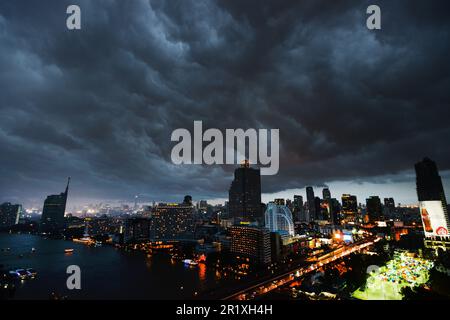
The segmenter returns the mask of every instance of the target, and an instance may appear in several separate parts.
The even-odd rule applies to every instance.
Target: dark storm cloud
[[[427,155],[435,159],[441,170],[450,169],[450,150],[444,146],[450,138],[449,112],[450,65],[448,5],[446,1],[376,1],[382,9],[382,31],[368,31],[365,25],[367,1],[118,1],[97,0],[91,1],[3,1],[0,5],[0,143],[2,150],[0,161],[0,200],[41,201],[46,194],[62,190],[66,176],[73,176],[75,198],[130,199],[136,193],[148,200],[177,200],[188,192],[196,198],[226,197],[233,167],[174,166],[170,160],[170,133],[177,128],[192,128],[194,120],[202,120],[205,127],[226,128],[280,128],[280,170],[277,176],[263,177],[263,190],[270,192],[339,180],[376,181],[379,176],[402,174],[412,168],[414,162]],[[66,6],[73,3],[79,4],[82,11],[82,30],[74,32],[65,28]]]

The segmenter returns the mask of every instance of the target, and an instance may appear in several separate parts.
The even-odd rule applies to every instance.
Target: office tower
[[[331,198],[331,194],[329,188],[323,188],[323,192],[322,190],[323,195],[323,199],[326,200],[330,200]]]
[[[384,198],[384,209],[383,211],[386,219],[386,217],[392,218],[395,213],[395,202],[393,198]]]
[[[424,158],[423,161],[419,162],[415,164],[416,178],[416,184],[418,197],[419,201],[431,201],[440,200],[444,202],[446,207],[447,203],[441,179],[435,162],[434,162],[428,158]]]
[[[231,236],[231,252],[237,256],[249,258],[251,263],[262,265],[268,265],[271,261],[271,252],[270,231],[266,228],[240,225],[236,225],[229,228]]]
[[[14,205],[8,202],[6,202],[0,205],[0,229],[10,227],[19,223],[19,219],[22,212],[22,207],[19,203]]]
[[[339,225],[341,223],[341,219],[340,214],[341,208],[339,203],[337,199],[333,198],[331,198],[329,202],[329,211],[331,223],[335,225]]]
[[[151,230],[151,238],[157,240],[188,240],[194,238],[195,226],[195,211],[193,206],[182,204],[161,204],[156,207],[152,215]]]
[[[379,221],[384,219],[383,214],[383,212],[380,198],[377,196],[370,196],[370,197],[366,199],[366,208],[367,222],[372,223]]]
[[[260,170],[258,169],[251,168],[248,161],[245,161],[240,167],[235,170],[234,175],[234,179],[231,184],[229,191],[229,210],[230,216],[236,220],[251,221],[258,221],[262,220],[261,199],[261,187]]]
[[[313,220],[324,220],[324,216],[322,210],[322,202],[320,198],[319,197],[315,197],[314,200],[314,205],[315,219]]]
[[[318,216],[318,220],[327,221],[331,221],[330,214],[330,203],[331,199],[327,200],[321,199],[317,197],[316,198],[316,208],[318,204],[319,212]]]
[[[308,211],[308,219],[307,217],[308,222],[312,221],[316,219],[315,203],[315,199],[313,187],[309,186],[307,187],[306,188],[307,203]]]
[[[293,203],[291,199],[286,199],[285,204],[289,209],[292,213],[293,207]]]
[[[294,236],[294,225],[291,211],[289,209],[287,206],[279,205],[275,203],[268,203],[265,213],[265,227],[269,229],[272,232],[276,232],[282,234],[286,234],[291,237]]]
[[[183,204],[186,205],[187,205],[191,206],[192,204],[192,196],[188,195],[187,194],[184,198]]]
[[[124,227],[124,243],[134,243],[139,242],[146,241],[150,240],[151,220],[147,218],[136,217],[126,219]]]
[[[70,178],[68,180],[65,192],[61,193],[58,195],[49,195],[46,199],[44,203],[40,225],[41,232],[55,234],[61,232],[64,228],[64,217],[66,206],[67,201]]]
[[[384,203],[385,207],[386,207],[392,210],[395,210],[395,202],[393,198],[384,198]]]
[[[285,205],[285,199],[279,198],[277,199],[275,199],[274,202],[275,204],[283,206]]]
[[[304,208],[303,197],[300,195],[294,195],[293,208],[293,213],[296,221],[303,221],[305,220],[304,213]]]
[[[294,195],[294,199],[293,203],[294,211],[296,212],[300,211],[303,207],[303,197],[300,195]]]
[[[198,204],[198,208],[201,210],[206,210],[208,206],[207,201],[205,200],[200,200]]]
[[[416,184],[420,210],[425,234],[425,246],[433,248],[441,247],[446,249],[450,248],[449,237],[449,221],[447,207],[447,203],[441,179],[436,164],[428,158],[424,158],[424,160],[415,164],[416,178]]]
[[[342,201],[342,207],[341,212],[346,223],[347,222],[355,222],[357,217],[358,210],[357,197],[353,195],[347,194],[343,194],[341,199]]]

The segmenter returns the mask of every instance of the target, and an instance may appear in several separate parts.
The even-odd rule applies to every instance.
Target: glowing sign
[[[343,239],[343,240],[347,242],[349,241],[353,241],[353,239],[352,235],[348,234],[344,234]]]
[[[420,201],[420,212],[422,220],[425,236],[429,237],[432,236],[449,236],[448,229],[442,204],[442,202],[438,200],[434,201]]]

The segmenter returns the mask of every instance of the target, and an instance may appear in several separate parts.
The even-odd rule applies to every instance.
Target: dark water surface
[[[10,247],[10,252],[0,251],[0,264],[4,264],[4,269],[31,268],[37,269],[38,274],[37,278],[17,282],[17,288],[14,299],[48,299],[51,292],[56,292],[61,295],[67,295],[69,299],[180,299],[193,298],[195,293],[218,286],[226,281],[220,278],[216,271],[203,265],[196,267],[185,266],[181,261],[171,261],[170,256],[164,253],[159,253],[149,257],[139,252],[128,252],[108,246],[98,247],[89,247],[84,245],[62,240],[52,240],[29,234],[12,234],[0,233],[0,249]],[[66,286],[67,275],[66,270],[69,265],[78,265],[81,269],[81,290],[68,290]],[[70,254],[63,253],[65,248],[73,248],[74,252]],[[30,252],[35,247],[36,253]]]

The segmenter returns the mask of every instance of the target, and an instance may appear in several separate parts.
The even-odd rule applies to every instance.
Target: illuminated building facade
[[[155,240],[188,240],[194,238],[195,226],[195,210],[193,206],[182,204],[163,204],[156,207],[152,215],[151,222],[151,238]]]
[[[92,218],[85,218],[88,230],[88,234],[92,236],[95,235],[101,235],[114,234],[119,233],[121,225],[123,224],[121,219],[104,216],[100,217]]]
[[[420,213],[422,220],[425,237],[425,246],[431,248],[437,248],[450,249],[449,222],[447,207],[447,203],[441,179],[435,162],[428,158],[424,158],[423,160],[415,164],[416,178],[416,184],[419,203]]]
[[[40,224],[40,228],[41,232],[46,233],[58,233],[64,229],[64,218],[66,206],[67,201],[70,179],[69,177],[65,192],[61,193],[58,195],[49,195],[45,200]]]
[[[271,252],[270,231],[266,228],[241,225],[236,225],[229,228],[231,236],[231,252],[239,257],[245,257],[250,259],[250,262],[261,265],[265,265],[271,263]]]
[[[342,207],[341,212],[346,223],[347,222],[355,222],[357,216],[358,210],[357,197],[353,195],[347,194],[343,194],[341,199],[342,201]]]
[[[236,220],[249,221],[260,221],[262,217],[261,200],[261,184],[260,171],[259,169],[251,168],[248,161],[245,161],[240,167],[235,170],[234,175],[234,179],[231,184],[229,191],[229,202],[228,207],[230,216]]]
[[[292,214],[288,207],[274,203],[268,203],[265,213],[265,225],[271,232],[286,233],[290,236],[294,236],[294,225],[293,221]]]
[[[19,204],[14,204],[14,205],[8,202],[7,202],[0,205],[0,228],[10,227],[19,223],[19,219],[22,212],[22,206]]]

